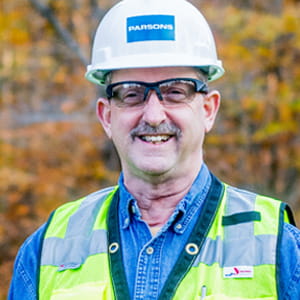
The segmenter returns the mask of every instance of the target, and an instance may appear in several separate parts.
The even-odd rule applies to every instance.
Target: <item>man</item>
[[[205,134],[212,128],[220,103],[220,93],[214,90],[209,91],[207,82],[219,78],[224,72],[221,63],[217,57],[211,32],[202,15],[190,4],[183,0],[124,0],[111,9],[100,24],[94,42],[92,62],[88,69],[87,78],[93,82],[106,85],[107,98],[99,98],[97,109],[99,119],[108,137],[112,139],[119,154],[122,168],[118,186],[102,190],[77,201],[69,203],[57,209],[45,224],[24,243],[17,257],[9,299],[142,299],[288,299],[300,299],[300,231],[288,223],[293,222],[289,208],[282,202],[226,185],[211,174],[203,161],[203,142]]]

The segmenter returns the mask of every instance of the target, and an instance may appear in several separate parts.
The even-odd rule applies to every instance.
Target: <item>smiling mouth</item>
[[[138,136],[142,141],[155,144],[158,144],[166,142],[171,138],[174,136],[172,135],[141,135],[139,136]]]
[[[154,144],[161,144],[165,143],[174,138],[177,140],[181,137],[181,132],[180,128],[173,124],[164,123],[160,124],[157,126],[150,126],[147,122],[143,122],[133,129],[132,129],[130,133],[132,139],[133,141],[136,137],[137,138],[144,142]]]

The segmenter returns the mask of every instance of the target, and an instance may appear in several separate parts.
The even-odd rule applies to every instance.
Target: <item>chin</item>
[[[163,165],[160,163],[156,162],[149,165],[145,165],[141,166],[141,165],[135,167],[135,169],[134,174],[135,172],[138,176],[139,177],[143,178],[148,177],[160,177],[164,178],[167,174],[169,174],[172,169],[172,167],[164,165]]]

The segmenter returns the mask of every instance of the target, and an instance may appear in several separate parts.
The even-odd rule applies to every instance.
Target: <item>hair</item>
[[[207,85],[208,81],[208,74],[201,69],[199,68],[194,68],[196,71],[199,78],[198,79],[206,83]]]
[[[104,83],[106,86],[112,83],[112,71],[108,71],[104,76]]]

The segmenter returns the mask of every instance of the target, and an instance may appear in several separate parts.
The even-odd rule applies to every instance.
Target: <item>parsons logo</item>
[[[142,25],[129,26],[128,29],[129,33],[131,31],[148,30],[174,30],[174,29],[172,24],[140,24]]]
[[[142,16],[136,16],[127,18],[127,42],[130,43],[135,42],[154,41],[170,41],[175,40],[175,17],[171,15],[144,15]]]

